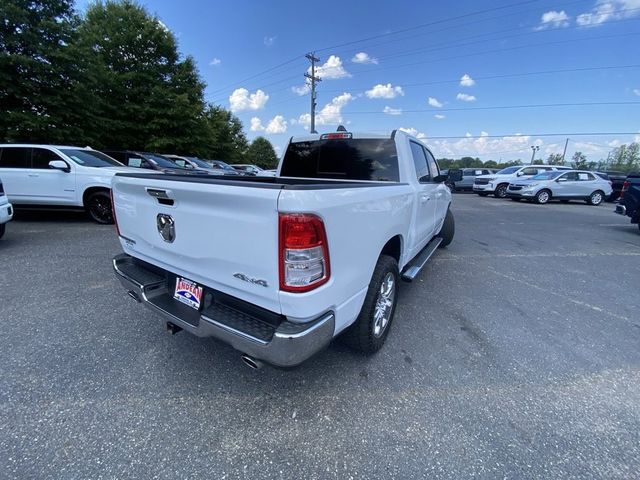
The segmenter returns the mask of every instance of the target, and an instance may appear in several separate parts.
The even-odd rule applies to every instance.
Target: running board
[[[404,281],[410,282],[415,279],[430,258],[436,250],[442,241],[442,237],[434,237],[423,249],[404,269],[401,276]]]

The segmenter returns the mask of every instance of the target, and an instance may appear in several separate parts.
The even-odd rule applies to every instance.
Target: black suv
[[[640,228],[640,173],[633,173],[628,175],[624,183],[621,194],[617,202],[615,211],[616,213],[630,217],[632,223],[638,224]]]

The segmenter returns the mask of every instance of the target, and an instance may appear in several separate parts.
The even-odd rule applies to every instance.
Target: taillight
[[[624,181],[623,186],[620,194],[619,199],[622,199],[623,198],[625,193],[628,189],[630,185],[630,182],[627,180]]]
[[[327,282],[330,277],[330,266],[328,245],[324,223],[320,217],[310,214],[279,214],[279,264],[280,290],[290,292],[305,292],[314,289]]]
[[[113,218],[117,233],[119,237],[121,236],[117,219],[113,195],[113,191],[111,188],[109,191]]]

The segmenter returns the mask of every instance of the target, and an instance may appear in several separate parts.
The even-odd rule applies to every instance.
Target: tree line
[[[566,162],[562,154],[550,154],[546,160],[538,159],[533,162],[534,164],[567,165],[577,169],[585,170],[608,171],[618,171],[626,173],[640,171],[640,143],[636,142],[628,144],[624,144],[614,148],[610,151],[605,159],[601,159],[597,161],[589,161],[584,153],[580,151],[576,151],[572,157]],[[443,158],[437,160],[441,168],[453,169],[464,168],[488,168],[501,169],[511,166],[528,164],[529,161],[524,162],[520,159],[509,162],[497,162],[493,160],[489,160],[483,161],[476,157],[465,156],[459,159]]]
[[[218,159],[233,163],[253,163],[272,169],[278,160],[269,141],[260,136],[249,145],[240,120],[227,109],[205,102],[205,87],[192,57],[180,55],[175,36],[159,19],[131,0],[109,0],[92,3],[83,15],[76,13],[73,0],[0,0],[0,107],[0,141],[55,144],[88,145],[97,149],[115,148],[192,155],[207,159]]]

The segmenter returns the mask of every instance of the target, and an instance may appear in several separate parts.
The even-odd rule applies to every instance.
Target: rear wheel
[[[448,246],[454,238],[455,230],[455,223],[453,215],[449,209],[448,209],[444,220],[443,225],[438,235],[442,240],[439,246],[441,248]]]
[[[540,204],[544,204],[548,203],[551,198],[551,193],[547,190],[541,190],[536,194],[535,199],[536,203]]]
[[[6,230],[6,224],[0,224],[0,237],[1,239],[4,235]]]
[[[349,327],[343,337],[345,342],[353,349],[368,354],[374,353],[380,349],[386,340],[394,315],[397,302],[397,289],[399,277],[398,265],[394,258],[386,255],[381,255],[378,260],[360,313],[354,324]]]
[[[497,198],[505,198],[507,195],[507,190],[508,184],[502,183],[504,184],[499,184],[496,188],[494,192],[494,196]]]
[[[604,196],[603,192],[599,191],[594,191],[590,196],[588,202],[590,205],[597,206],[601,204],[604,200]]]
[[[87,199],[85,206],[86,209],[91,218],[97,223],[102,224],[113,224],[114,222],[110,196],[108,192],[104,191],[93,192]]]

